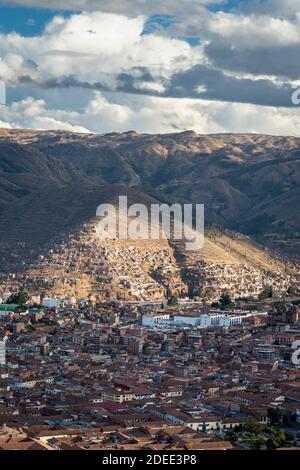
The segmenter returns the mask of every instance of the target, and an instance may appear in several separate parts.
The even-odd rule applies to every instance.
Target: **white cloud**
[[[248,9],[250,8],[254,11],[260,13],[276,15],[283,17],[292,17],[296,13],[300,13],[300,4],[299,0],[253,0],[248,7]]]
[[[156,35],[142,35],[145,22],[145,17],[129,18],[125,16],[92,12],[72,15],[69,19],[57,16],[48,24],[42,36],[30,37],[23,37],[15,33],[0,36],[0,76],[9,81],[17,81],[17,77],[26,76],[37,81],[44,82],[50,79],[65,76],[74,76],[79,82],[100,82],[111,86],[115,75],[135,67],[143,66],[149,68],[154,77],[167,77],[177,71],[183,70],[202,60],[203,56],[202,47],[193,48],[184,41]]]
[[[191,129],[199,133],[236,132],[246,132],[263,133],[277,135],[291,135],[300,136],[300,120],[298,107],[287,109],[264,107],[246,104],[201,101],[201,100],[161,98],[129,96],[125,101],[123,96],[117,101],[118,95],[112,94],[109,99],[96,91],[82,113],[59,109],[50,109],[43,100],[36,100],[30,98],[14,103],[9,107],[0,109],[0,119],[2,127],[48,129],[61,129],[82,132],[93,132],[102,133],[115,131],[120,132],[134,129],[140,132],[159,133],[180,131]]]
[[[49,129],[57,130],[62,129],[78,132],[87,132],[87,129],[80,125],[80,114],[70,111],[48,109],[45,101],[41,100],[36,100],[30,97],[17,102],[13,102],[9,107],[0,107],[0,122],[2,127],[9,128],[31,128],[44,130]]]
[[[235,45],[244,47],[248,49],[267,47],[274,47],[278,45],[284,46],[298,44],[300,45],[300,15],[296,17],[292,20],[277,18],[267,15],[246,15],[221,12],[209,14],[200,22],[200,30],[205,31],[208,35],[216,36]]]
[[[205,54],[205,46],[225,44],[230,48],[241,48],[242,58],[248,59],[247,51],[258,51],[263,47],[272,49],[274,45],[287,46],[300,44],[300,15],[288,20],[262,15],[248,15],[219,12],[211,13],[204,9],[201,15],[194,15],[188,22],[203,39],[201,46],[191,47],[186,41],[156,34],[142,35],[147,17],[143,15],[132,17],[97,11],[74,14],[67,18],[58,15],[49,23],[41,36],[23,37],[16,33],[0,35],[0,77],[15,85],[26,84],[57,88],[57,93],[61,98],[61,107],[43,99],[30,98],[26,95],[6,108],[0,109],[0,118],[4,125],[15,127],[30,127],[42,129],[61,129],[99,132],[122,131],[133,129],[142,132],[169,132],[178,130],[193,129],[198,132],[249,132],[299,135],[299,108],[283,109],[233,103],[215,102],[181,98],[157,98],[137,94],[146,91],[161,93],[168,88],[169,79],[176,74],[190,70],[196,65],[210,63]],[[61,81],[65,77],[64,86],[74,86],[74,103],[76,100],[77,84],[89,90],[97,83],[101,92],[94,93],[81,112],[64,99],[64,90]],[[104,94],[105,86],[114,89],[121,72],[128,92],[131,78],[138,78],[134,87],[136,94]],[[183,80],[191,80],[184,83],[186,89],[197,84],[189,74],[183,75]],[[219,88],[223,85],[221,73],[215,85]],[[254,81],[260,71],[251,71]],[[203,79],[204,68],[198,67],[199,72]],[[210,80],[216,80],[216,75],[209,74]],[[225,69],[229,58],[224,65],[219,67]],[[228,99],[220,95],[218,99]],[[276,80],[275,72],[272,80]]]

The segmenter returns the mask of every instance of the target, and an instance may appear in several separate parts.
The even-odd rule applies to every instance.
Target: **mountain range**
[[[160,200],[184,203],[204,203],[206,210],[206,222],[215,224],[247,234],[266,244],[273,243],[279,247],[296,249],[299,242],[300,162],[300,139],[292,137],[276,137],[261,135],[200,135],[190,132],[162,135],[144,135],[133,132],[101,135],[50,131],[44,132],[1,129],[0,134],[0,217],[8,211],[17,211],[24,205],[43,204],[45,198],[49,204],[49,194],[59,190],[63,192],[60,206],[70,206],[73,190],[85,192],[89,188],[102,188],[109,185],[121,185],[129,187]]]
[[[240,264],[244,262],[254,268],[275,271],[282,268],[281,261],[263,247],[274,249],[295,259],[300,253],[299,233],[300,171],[300,139],[292,137],[277,137],[251,134],[199,135],[191,131],[175,134],[151,135],[132,132],[100,135],[92,134],[80,134],[62,131],[41,131],[0,129],[0,245],[2,253],[2,271],[12,271],[17,261],[23,260],[26,265],[56,244],[60,237],[67,237],[95,217],[97,205],[104,202],[116,202],[119,194],[127,194],[130,202],[143,202],[148,205],[152,202],[204,203],[208,249],[202,253],[202,261],[210,251],[210,263],[216,263],[219,256],[223,264]],[[186,253],[180,257],[181,248],[174,251],[174,259],[186,259],[180,267],[182,272],[186,270],[187,260]]]

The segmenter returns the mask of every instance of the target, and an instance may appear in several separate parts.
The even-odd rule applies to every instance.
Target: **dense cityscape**
[[[24,292],[3,292],[0,307],[0,323],[2,340],[0,344],[1,377],[0,384],[0,450],[199,450],[272,449],[297,448],[300,444],[300,354],[299,350],[300,327],[299,284],[278,295],[264,291],[260,297],[232,301],[227,293],[209,307],[199,299],[178,299],[175,295],[162,302],[115,301],[101,302],[92,297],[84,299],[29,296]]]

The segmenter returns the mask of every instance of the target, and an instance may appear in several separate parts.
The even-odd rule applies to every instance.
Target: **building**
[[[15,312],[15,309],[19,306],[16,304],[0,304],[0,317],[6,318],[7,317],[11,314]]]
[[[153,328],[158,327],[162,328],[167,327],[187,327],[198,328],[221,327],[229,327],[239,325],[243,323],[243,321],[251,319],[259,315],[261,317],[267,317],[268,313],[266,312],[254,312],[242,310],[230,310],[225,311],[217,310],[212,310],[202,309],[176,313],[175,311],[171,313],[151,314],[147,314],[143,315],[142,322],[143,326]]]
[[[109,388],[105,390],[104,390],[102,394],[103,401],[110,401],[116,403],[122,403],[128,401],[134,400],[136,398],[134,393],[130,391],[126,391],[120,388]]]
[[[153,328],[154,327],[159,327],[168,326],[170,321],[170,314],[144,314],[142,318],[142,325],[144,326]]]
[[[142,354],[143,350],[144,343],[143,339],[133,337],[129,339],[128,344],[128,352],[138,355]]]
[[[55,308],[59,307],[60,301],[58,299],[54,298],[44,298],[42,302],[42,305],[47,308]]]
[[[194,313],[196,314],[174,315],[174,324],[183,326],[186,325],[195,327],[199,327],[203,328],[216,326],[219,327],[223,327],[232,326],[236,325],[241,324],[245,316],[241,314],[232,314],[215,312],[211,312],[207,314]]]

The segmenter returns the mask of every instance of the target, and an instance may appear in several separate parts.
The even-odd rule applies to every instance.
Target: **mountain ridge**
[[[104,134],[82,134],[60,131],[0,130],[0,212],[6,201],[11,203],[15,196],[20,197],[30,195],[53,182],[53,188],[72,185],[96,185],[120,184],[139,189],[143,188],[148,194],[155,193],[169,202],[192,203],[205,203],[207,210],[207,222],[245,233],[255,238],[261,243],[277,248],[289,248],[289,239],[293,249],[298,250],[300,218],[297,206],[300,200],[300,139],[295,137],[282,137],[253,134],[221,134],[199,135],[194,132],[155,135],[132,132]],[[283,233],[286,239],[285,244],[279,241]],[[7,160],[17,168],[7,168]],[[24,167],[19,168],[20,160]],[[40,184],[41,175],[44,179]]]
[[[75,261],[66,254],[65,266],[65,280],[70,278],[73,262],[79,267],[81,258],[79,246],[86,252],[89,239],[95,245],[92,228],[86,239],[70,242],[70,233],[81,233],[81,227],[89,226],[100,203],[117,202],[118,195],[128,194],[129,203],[203,203],[205,207],[207,249],[203,253],[187,255],[178,244],[151,246],[153,265],[146,263],[146,249],[138,242],[133,249],[137,260],[146,266],[146,271],[132,261],[139,276],[130,270],[137,294],[143,296],[138,277],[142,277],[155,297],[176,288],[183,294],[201,286],[209,292],[214,277],[225,280],[224,285],[230,285],[230,280],[245,277],[257,281],[256,292],[273,279],[280,284],[287,270],[280,258],[264,247],[279,250],[292,261],[299,255],[300,139],[292,137],[263,136],[255,134],[223,134],[202,136],[192,132],[156,135],[134,133],[82,134],[59,131],[0,131],[0,230],[1,272],[14,272],[17,263],[20,268],[18,278],[21,286],[25,276],[27,284],[45,272],[49,278],[49,270],[40,266],[40,275],[32,267],[42,255],[55,269],[55,263],[51,257],[51,251],[73,253]],[[114,295],[128,297],[129,287],[121,287],[126,274],[118,262],[118,255],[129,267],[131,258],[129,246],[116,241],[108,248],[115,254],[116,280],[112,283]],[[68,287],[74,295],[85,294],[98,289],[97,275],[90,278],[82,265],[81,270],[85,274],[84,283],[90,287],[83,291],[74,289],[74,278]],[[166,279],[162,259],[166,255],[172,274],[169,285]],[[102,253],[101,266],[111,265],[111,261],[103,246],[96,243]],[[235,290],[239,292],[238,284],[234,280]],[[108,295],[100,289],[99,296]],[[246,284],[242,292],[248,292]]]

